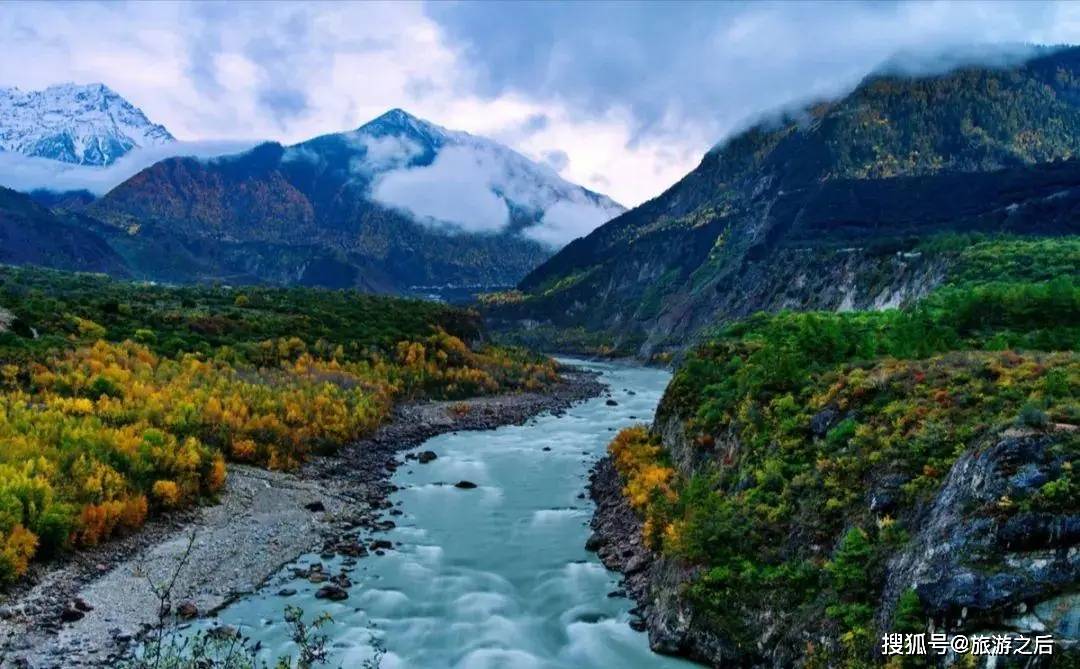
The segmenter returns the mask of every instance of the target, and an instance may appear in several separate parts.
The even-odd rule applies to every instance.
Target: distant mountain
[[[104,272],[123,277],[128,275],[125,262],[102,237],[81,226],[64,221],[26,195],[0,186],[0,264],[31,264],[48,267],[81,271]]]
[[[846,97],[752,126],[706,154],[698,167],[660,196],[616,218],[563,249],[520,282],[521,293],[492,297],[491,314],[508,328],[539,323],[536,337],[569,337],[646,356],[687,346],[705,329],[761,310],[877,308],[905,303],[924,294],[948,275],[949,258],[928,250],[928,239],[957,233],[1076,234],[1080,231],[1080,102],[1080,47],[1042,52],[1024,64],[1008,68],[965,67],[937,76],[871,75]]]
[[[76,85],[60,84],[38,91],[25,92],[15,88],[0,88],[0,150],[77,164],[100,166],[109,165],[134,148],[172,143],[175,139],[163,126],[151,123],[142,111],[103,84]]]
[[[353,131],[327,135],[288,147],[268,142],[244,153],[207,160],[180,157],[164,160],[140,172],[82,210],[81,216],[98,220],[122,238],[136,273],[152,276],[162,268],[157,251],[140,253],[167,238],[186,247],[215,247],[218,254],[237,254],[243,273],[218,275],[219,268],[205,266],[191,277],[183,267],[170,280],[220,279],[358,287],[389,292],[421,292],[432,286],[488,286],[513,284],[544,259],[562,242],[589,230],[624,209],[609,199],[561,179],[556,173],[490,140],[444,129],[396,109]]]

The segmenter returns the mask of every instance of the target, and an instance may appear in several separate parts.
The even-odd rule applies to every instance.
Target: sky
[[[438,124],[490,137],[552,167],[566,178],[632,206],[657,195],[693,168],[709,148],[753,119],[776,108],[841,94],[896,53],[938,53],[954,48],[1007,43],[1080,43],[1080,3],[998,2],[848,2],[739,3],[657,2],[356,3],[220,2],[0,3],[0,85],[30,90],[61,82],[106,83],[183,141],[204,147],[271,139],[288,143],[356,127],[395,106]]]

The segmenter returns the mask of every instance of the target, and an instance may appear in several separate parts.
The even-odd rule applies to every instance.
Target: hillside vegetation
[[[518,351],[479,344],[480,326],[475,314],[432,303],[309,289],[194,287],[171,288],[28,268],[1,268],[0,273],[0,483],[0,582],[9,582],[23,574],[32,560],[91,545],[137,529],[149,515],[212,500],[226,482],[227,461],[248,462],[275,469],[291,469],[313,453],[330,452],[369,433],[386,419],[394,403],[411,397],[460,398],[487,393],[541,388],[555,378],[553,362]]]
[[[645,540],[668,559],[693,567],[681,590],[697,621],[736,650],[728,663],[860,667],[873,665],[875,641],[886,631],[922,631],[931,619],[938,630],[998,629],[1016,605],[1029,607],[1075,590],[1080,574],[1065,556],[1078,537],[1066,528],[1080,510],[1080,241],[1072,239],[965,242],[951,282],[909,308],[871,312],[786,312],[757,316],[722,328],[688,356],[665,394],[654,431],[636,427],[619,434],[610,449],[630,503],[643,516]],[[936,564],[934,553],[919,553],[927,526],[938,532],[928,544],[958,560],[921,579],[901,570],[904,562]],[[971,483],[992,491],[996,475],[1008,482],[981,503],[963,506],[953,491]],[[933,518],[945,507],[960,520],[956,527],[934,527]],[[982,476],[953,474],[961,458],[990,472]],[[951,570],[970,575],[971,595],[957,594]],[[1026,550],[1053,565],[1043,572],[1030,568]],[[955,536],[965,532],[981,535],[988,546]],[[1023,585],[1003,586],[987,579],[1007,577]]]

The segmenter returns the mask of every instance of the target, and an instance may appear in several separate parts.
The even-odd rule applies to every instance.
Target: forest
[[[274,469],[292,469],[314,454],[329,453],[368,434],[386,420],[395,403],[417,398],[454,399],[498,392],[540,389],[557,378],[553,361],[521,350],[484,344],[479,319],[474,313],[433,303],[318,289],[210,286],[169,287],[32,268],[0,268],[0,461],[0,581],[10,583],[25,573],[32,561],[80,549],[138,529],[149,516],[213,501],[226,483],[228,462],[244,462]]]

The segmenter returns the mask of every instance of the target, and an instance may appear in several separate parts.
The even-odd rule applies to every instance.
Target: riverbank
[[[399,453],[441,433],[469,430],[487,430],[503,425],[520,424],[541,413],[559,411],[606,390],[592,373],[563,369],[562,380],[547,392],[492,396],[465,401],[412,403],[396,408],[391,420],[370,437],[329,457],[313,459],[297,472],[286,474],[233,465],[219,504],[151,523],[142,533],[38,569],[21,590],[12,593],[0,610],[0,665],[36,668],[109,665],[122,656],[141,632],[157,621],[157,601],[153,585],[169,581],[183,560],[173,588],[173,608],[210,614],[241,595],[253,591],[285,563],[308,551],[361,555],[375,549],[372,534],[388,528],[376,518],[393,489],[388,477],[402,463]]]
[[[654,652],[680,657],[712,666],[719,666],[730,653],[723,641],[695,622],[695,617],[681,595],[681,586],[692,578],[690,568],[664,558],[646,546],[642,536],[642,520],[633,510],[622,490],[623,484],[611,458],[607,456],[601,459],[590,472],[589,493],[596,506],[590,525],[592,532],[588,546],[608,569],[623,574],[620,591],[635,602],[633,628],[648,633],[650,647]]]

